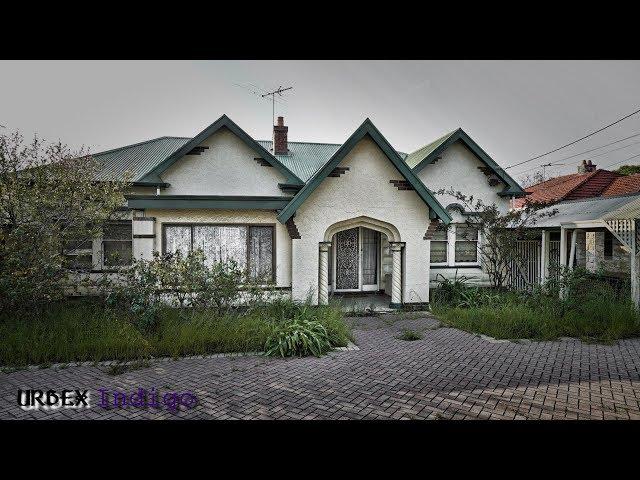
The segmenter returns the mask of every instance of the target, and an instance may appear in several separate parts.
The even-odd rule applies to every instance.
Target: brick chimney
[[[277,125],[274,125],[273,132],[273,151],[274,155],[285,155],[289,153],[288,146],[287,136],[288,132],[288,127],[284,125],[284,120],[282,116],[278,116],[277,119]]]
[[[590,159],[589,161],[583,160],[581,164],[578,167],[578,173],[590,173],[595,171],[597,167],[597,165],[593,164]]]

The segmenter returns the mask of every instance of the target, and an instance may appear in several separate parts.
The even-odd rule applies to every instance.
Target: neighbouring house
[[[583,161],[578,168],[578,173],[553,178],[527,188],[528,197],[515,200],[516,207],[520,207],[526,202],[530,201],[550,204],[539,213],[555,211],[555,215],[539,220],[533,228],[541,233],[539,240],[522,240],[520,247],[521,258],[516,262],[517,275],[511,281],[516,288],[525,289],[535,284],[543,283],[551,277],[557,276],[562,268],[572,269],[578,267],[610,277],[630,281],[633,300],[640,304],[640,278],[638,252],[640,245],[638,220],[640,216],[640,174],[625,176],[610,171],[597,169],[592,163]]]
[[[436,190],[453,188],[507,211],[526,192],[460,128],[409,154],[396,151],[368,118],[341,145],[290,141],[283,117],[278,117],[271,140],[255,140],[225,115],[192,138],[162,137],[93,155],[101,167],[99,181],[128,177],[132,184],[124,217],[106,228],[104,236],[84,252],[77,252],[94,271],[116,270],[134,258],[151,259],[154,251],[163,253],[202,248],[210,262],[233,258],[255,276],[266,278],[297,301],[310,297],[313,303],[325,304],[332,294],[377,292],[387,295],[391,307],[428,303],[430,286],[438,273],[451,277],[458,268],[481,283],[484,279],[477,248],[482,239],[465,224],[465,213],[452,196],[434,194]],[[450,226],[447,232],[436,229],[438,221]],[[119,252],[116,262],[109,260],[111,252]]]
[[[578,167],[578,172],[553,178],[524,188],[528,195],[515,201],[515,207],[522,207],[525,202],[550,203],[566,200],[576,200],[595,197],[604,197],[640,193],[640,174],[624,175],[604,169],[597,169],[597,166],[590,161],[583,160]]]

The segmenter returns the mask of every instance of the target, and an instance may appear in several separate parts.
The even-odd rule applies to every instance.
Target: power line
[[[635,158],[640,157],[640,154],[636,154],[636,155],[613,163],[608,165],[604,165],[608,168],[612,166],[617,165],[624,162],[628,161]]]
[[[571,142],[561,146],[543,154],[536,156],[522,162],[516,163],[505,168],[508,169],[540,158],[550,154],[558,151],[569,146],[573,145],[602,131],[612,126],[617,124],[630,117],[638,113],[640,113],[640,109],[639,109],[627,115],[614,122],[603,127],[580,138]]]
[[[600,146],[572,155],[558,159],[557,162],[559,162],[584,155],[584,154],[592,152],[623,141],[640,136],[640,133],[637,133],[630,136],[622,138]],[[538,168],[538,166],[525,170],[518,173],[524,173],[536,168]],[[594,156],[589,158],[595,158]],[[634,145],[635,143],[629,144]],[[624,146],[620,148],[625,148]]]

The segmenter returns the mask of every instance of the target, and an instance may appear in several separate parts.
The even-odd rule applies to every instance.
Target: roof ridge
[[[139,146],[148,143],[166,138],[173,138],[188,139],[191,137],[180,137],[164,136],[159,137],[124,146],[111,149],[90,154],[93,155],[101,155],[118,151],[133,147]]]
[[[569,200],[564,200],[547,205],[549,206],[554,206],[559,204],[570,203],[578,203],[583,202],[604,200],[614,198],[631,197],[636,196],[640,196],[640,192],[631,193],[615,195],[603,196],[601,195],[593,197],[584,198]]]
[[[343,144],[335,143],[316,142],[296,141],[288,141],[288,143],[299,143],[306,144],[325,145],[340,146]],[[269,142],[273,143],[273,140],[257,140],[255,141],[262,142]]]
[[[454,134],[456,131],[461,130],[461,127],[457,127],[457,128],[437,138],[430,142],[419,147],[413,151],[408,153],[408,155],[411,155],[441,140]]]

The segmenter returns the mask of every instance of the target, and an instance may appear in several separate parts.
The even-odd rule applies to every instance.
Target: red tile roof
[[[640,192],[640,174],[625,176],[606,170],[599,169],[592,172],[571,174],[553,178],[524,189],[531,194],[516,200],[516,207],[522,207],[525,202],[550,203],[565,200],[572,200],[602,196],[620,195]]]
[[[621,195],[631,193],[640,192],[640,174],[632,174],[634,175],[622,176],[616,178],[606,187],[602,193],[603,196]]]

